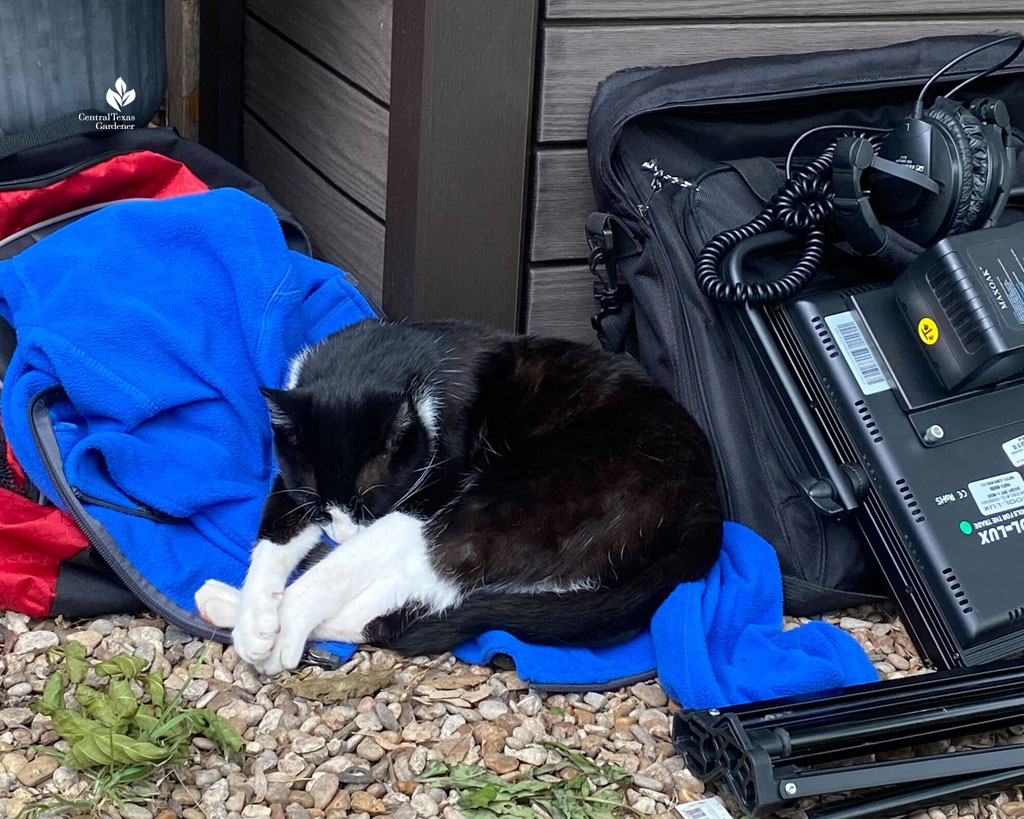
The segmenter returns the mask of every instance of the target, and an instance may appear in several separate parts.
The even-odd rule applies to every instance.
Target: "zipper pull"
[[[663,189],[665,181],[684,189],[700,190],[692,181],[683,179],[669,174],[660,168],[656,157],[644,162],[641,166],[643,170],[651,174],[650,191],[644,202],[637,207],[638,211],[641,217],[647,220],[647,214],[650,208],[650,204],[656,194]]]

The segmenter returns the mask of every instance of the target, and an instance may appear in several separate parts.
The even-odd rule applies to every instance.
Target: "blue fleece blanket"
[[[776,552],[765,540],[741,524],[725,523],[721,557],[705,579],[679,585],[654,614],[650,629],[624,644],[600,649],[546,647],[527,644],[503,632],[489,632],[455,650],[456,655],[467,662],[485,663],[499,653],[513,657],[520,676],[541,687],[586,686],[596,680],[619,681],[654,673],[670,696],[687,707],[702,708],[731,705],[876,681],[878,676],[867,655],[851,635],[828,623],[815,621],[787,631],[782,631],[782,584]]]
[[[86,498],[85,507],[114,537],[114,559],[150,607],[181,622],[197,623],[192,594],[209,577],[240,586],[273,472],[270,429],[259,385],[282,385],[290,357],[306,345],[374,312],[339,270],[287,250],[278,223],[269,208],[238,191],[222,190],[170,200],[115,205],[64,228],[0,266],[0,313],[17,328],[19,343],[5,380],[0,409],[10,442],[30,477],[48,497],[57,499],[30,432],[27,409],[32,398],[48,387],[61,386],[68,396],[51,409],[67,479]],[[848,635],[822,622],[781,633],[781,583],[776,556],[769,545],[745,528],[728,523],[721,558],[707,580],[681,585],[656,613],[649,631],[623,645],[597,650],[531,646],[500,632],[490,632],[456,650],[464,661],[485,662],[499,652],[515,658],[520,675],[538,685],[598,688],[655,672],[673,697],[690,707],[723,705],[864,682],[877,678],[864,653]],[[325,647],[344,658],[354,648],[331,643]]]
[[[68,482],[89,499],[85,507],[109,531],[122,553],[121,566],[148,605],[180,621],[195,621],[193,593],[210,576],[240,586],[272,478],[272,437],[261,387],[284,383],[289,359],[304,346],[375,313],[340,270],[287,249],[278,220],[268,206],[239,191],[225,189],[167,200],[113,205],[63,228],[0,266],[0,313],[17,328],[18,346],[7,371],[0,405],[5,431],[28,475],[50,499],[58,499],[36,448],[28,422],[27,406],[40,391],[58,384],[68,395],[51,412]],[[174,518],[154,521],[151,510]]]

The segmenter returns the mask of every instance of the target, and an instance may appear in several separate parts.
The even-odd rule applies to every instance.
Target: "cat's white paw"
[[[256,665],[266,676],[274,676],[284,671],[296,668],[300,665],[306,644],[311,636],[316,618],[310,617],[308,600],[302,599],[302,595],[294,594],[290,588],[279,610],[281,627],[269,656]]]
[[[279,610],[289,574],[297,559],[293,561],[290,545],[280,545],[261,539],[254,548],[251,564],[241,591],[237,621],[232,633],[232,642],[240,658],[249,663],[255,665],[269,657],[280,630]]]
[[[331,507],[328,511],[332,520],[325,528],[326,533],[336,544],[341,544],[355,536],[363,528],[359,525],[347,514],[336,507]]]
[[[219,628],[232,628],[237,624],[241,594],[240,590],[217,580],[210,579],[196,592],[194,597],[197,610],[203,620]]]
[[[281,629],[278,613],[281,591],[272,593],[266,592],[258,596],[254,594],[249,598],[243,593],[237,623],[232,632],[232,642],[237,654],[242,660],[257,666],[270,656]]]

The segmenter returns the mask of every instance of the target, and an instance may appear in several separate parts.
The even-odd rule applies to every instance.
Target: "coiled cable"
[[[725,303],[758,305],[777,302],[792,297],[805,286],[817,270],[825,251],[825,225],[832,214],[833,191],[830,176],[835,148],[833,141],[820,156],[791,176],[770,201],[767,209],[745,224],[718,234],[705,245],[698,258],[695,273],[699,287],[711,299]],[[725,281],[720,272],[721,264],[728,253],[742,241],[779,228],[805,235],[804,246],[798,261],[791,271],[779,278],[768,282],[736,283]]]
[[[826,245],[826,226],[832,215],[834,194],[831,177],[836,141],[832,141],[820,156],[790,176],[789,170],[794,149],[805,137],[818,131],[852,127],[828,125],[806,131],[794,142],[786,162],[787,178],[780,190],[772,197],[765,211],[745,224],[723,232],[710,239],[698,256],[695,272],[698,285],[707,296],[716,301],[727,303],[760,305],[778,302],[792,297],[804,287],[817,271],[823,257]],[[736,283],[725,280],[720,271],[725,258],[740,242],[776,229],[784,229],[795,234],[804,234],[804,246],[798,262],[788,273],[777,279],[765,282]],[[889,129],[857,128],[854,130],[875,132],[869,137],[874,145]]]

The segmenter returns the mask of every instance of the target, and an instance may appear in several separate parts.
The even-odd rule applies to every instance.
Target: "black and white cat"
[[[703,576],[718,558],[722,521],[709,443],[691,416],[629,360],[566,341],[513,335],[455,322],[392,324],[366,320],[334,335],[294,359],[287,390],[266,390],[281,475],[266,502],[260,533],[242,590],[211,580],[196,593],[197,610],[212,624],[231,629],[237,654],[269,675],[298,665],[308,638],[370,643],[410,654],[442,652],[488,629],[502,629],[533,643],[600,645],[626,639],[645,627],[659,604],[679,582]],[[288,586],[289,577],[304,560],[311,564]],[[321,544],[324,532],[339,546]]]

